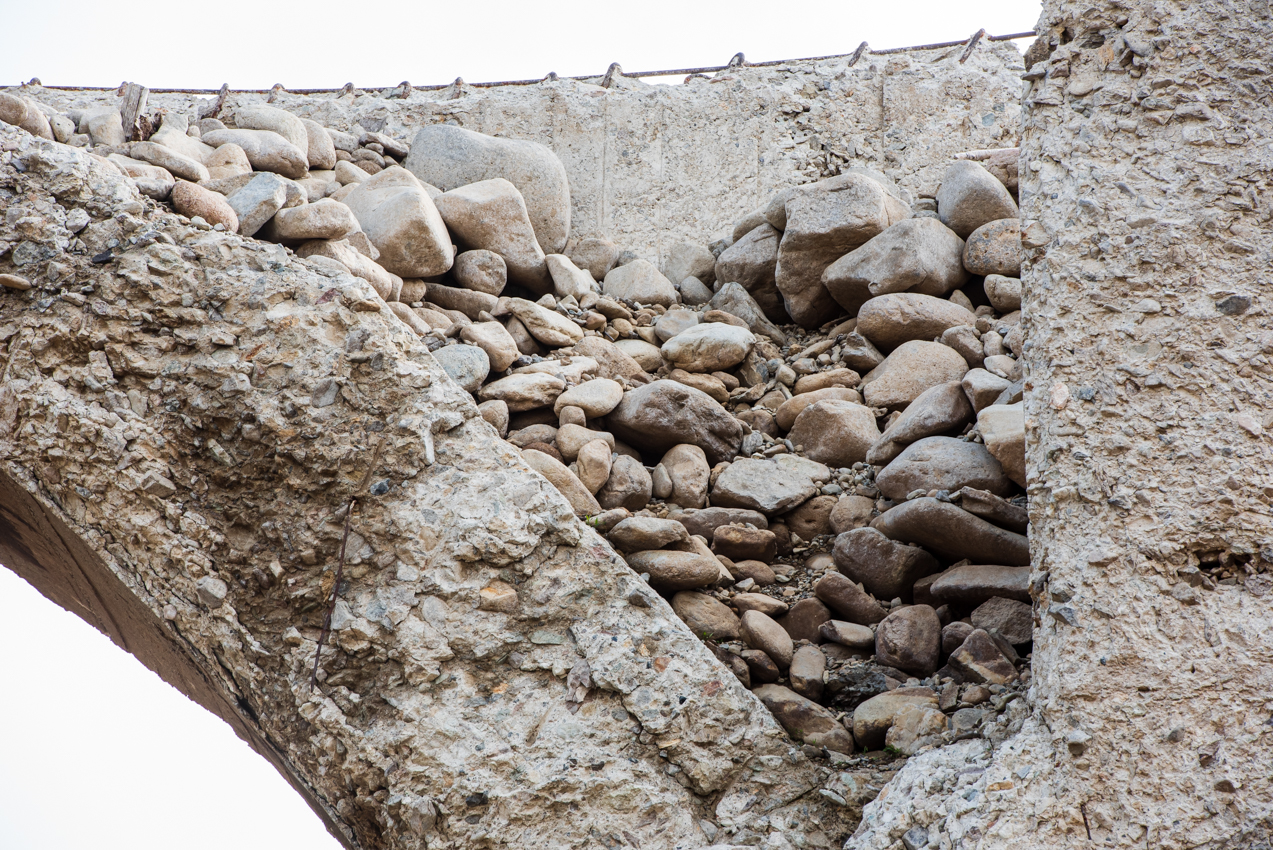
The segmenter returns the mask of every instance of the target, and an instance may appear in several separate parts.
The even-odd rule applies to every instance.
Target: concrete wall
[[[942,169],[954,152],[1016,145],[1020,117],[1021,55],[1011,43],[982,42],[963,65],[958,62],[962,47],[879,56],[864,55],[853,68],[843,59],[729,70],[680,85],[652,85],[624,77],[611,89],[568,79],[521,86],[416,91],[406,99],[384,97],[382,93],[281,95],[277,104],[336,128],[384,130],[409,141],[418,127],[444,121],[492,135],[539,141],[551,147],[564,162],[571,182],[573,229],[576,236],[605,236],[654,260],[667,245],[685,239],[706,243],[781,188],[836,174],[843,167],[859,165],[884,171],[912,193],[935,192]],[[119,103],[113,92],[67,92],[24,87],[23,93],[62,108]],[[194,96],[151,94],[150,105],[193,112]],[[264,99],[263,95],[230,95],[229,105]]]

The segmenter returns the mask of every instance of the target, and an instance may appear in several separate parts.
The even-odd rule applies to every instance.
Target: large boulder
[[[448,191],[433,200],[451,235],[466,249],[486,249],[500,255],[506,263],[508,279],[540,295],[552,292],[553,286],[543,251],[538,243],[522,196],[511,182],[501,177],[467,185]]]
[[[863,175],[851,173],[839,175],[800,189],[785,202],[785,227],[780,245],[775,274],[776,285],[783,296],[787,311],[794,321],[805,327],[817,327],[840,313],[842,309],[822,284],[822,273],[840,257],[857,248],[895,223],[910,216],[910,210],[876,181]]]
[[[786,343],[786,336],[770,318],[772,314],[765,310],[741,284],[734,282],[725,282],[711,298],[708,304],[710,309],[722,311],[742,320],[753,333],[762,334],[781,344]],[[789,322],[784,309],[776,321]]]
[[[239,129],[212,130],[201,138],[203,142],[213,147],[231,143],[240,146],[255,170],[275,172],[291,179],[304,178],[309,169],[308,158],[302,150],[277,133],[267,130]]]
[[[52,141],[54,136],[51,126],[47,118],[35,103],[22,96],[0,91],[0,121],[23,129],[35,136]],[[118,143],[124,142],[121,124]]]
[[[933,296],[944,297],[967,282],[968,276],[961,261],[965,242],[935,218],[927,217],[903,220],[893,225],[860,247],[843,256],[826,269],[822,279],[825,289],[851,314],[855,314],[866,301],[875,296],[906,291]]]
[[[679,295],[672,283],[648,260],[638,259],[613,269],[606,274],[602,286],[602,292],[611,298],[646,304],[656,304],[668,307],[679,302]]]
[[[659,380],[625,393],[623,400],[606,418],[617,438],[639,449],[652,452],[664,452],[676,445],[686,443],[699,446],[712,464],[731,459],[737,454],[742,440],[742,427],[727,411],[703,392],[674,381]]]
[[[942,634],[942,624],[935,610],[929,605],[912,605],[894,611],[879,624],[876,631],[876,656],[879,663],[924,678],[935,672],[939,664]]]
[[[662,357],[673,366],[692,372],[708,373],[730,369],[742,362],[755,343],[755,338],[749,330],[732,325],[716,322],[695,324],[665,342],[661,350]]]
[[[238,107],[234,111],[234,123],[239,129],[265,131],[272,131],[285,139],[305,156],[308,165],[308,146],[309,134],[302,119],[285,110],[267,104],[255,103]]]
[[[785,687],[775,684],[765,684],[755,689],[754,693],[771,712],[792,738],[815,747],[824,747],[828,750],[843,754],[852,754],[855,750],[853,735],[836,719],[836,713]]]
[[[1023,402],[1008,405],[995,404],[984,408],[978,413],[977,423],[987,450],[1001,463],[1008,477],[1023,488],[1027,485],[1025,459],[1025,431]]]
[[[870,525],[891,539],[922,546],[948,562],[968,559],[974,563],[1019,566],[1030,564],[1029,545],[1025,536],[995,526],[983,519],[952,504],[928,497],[921,497],[895,506],[875,519]]]
[[[858,528],[841,534],[836,538],[833,555],[837,569],[852,580],[861,583],[866,590],[879,599],[887,601],[899,598],[909,602],[914,584],[918,579],[938,572],[940,568],[938,561],[924,549],[891,540],[874,528]]]
[[[798,394],[783,402],[774,413],[774,420],[779,428],[785,431],[789,431],[801,413],[809,406],[818,402],[834,400],[860,404],[862,400],[861,395],[856,389],[840,386],[833,386]]]
[[[916,490],[943,490],[954,492],[965,486],[988,491],[999,496],[1007,496],[1015,492],[1015,487],[1005,474],[1004,467],[984,445],[951,437],[934,436],[920,439],[907,447],[876,476],[876,485],[887,498],[897,501],[906,499],[908,494]]]
[[[1007,188],[979,163],[961,159],[951,164],[944,173],[936,198],[940,221],[965,240],[982,225],[996,220],[1019,217],[1019,210]]]
[[[950,381],[927,389],[918,397],[888,426],[868,453],[867,462],[876,465],[885,465],[894,459],[905,446],[927,437],[944,434],[961,429],[973,420],[974,412],[960,382]]]
[[[864,460],[869,449],[878,439],[880,435],[872,409],[851,401],[829,399],[808,405],[797,416],[788,435],[793,444],[803,445],[805,456],[834,468],[849,467]]]
[[[1030,591],[1030,568],[1026,566],[1012,566],[971,564],[952,568],[943,573],[930,585],[930,592],[935,599],[944,603],[954,603],[969,607],[981,605],[994,598],[1003,598],[1027,604],[1031,602]]]
[[[673,447],[665,453],[659,464],[667,476],[671,491],[664,499],[668,502],[686,508],[694,509],[701,508],[706,504],[711,470],[704,452],[698,445],[682,444]],[[710,539],[712,535],[703,535]]]
[[[849,622],[867,626],[880,622],[887,615],[887,611],[870,595],[845,575],[833,572],[828,572],[814,584],[815,595],[833,611]]]
[[[412,173],[401,167],[390,167],[357,184],[343,201],[354,213],[363,231],[380,253],[379,263],[389,271],[404,277],[419,278],[441,275],[452,267],[455,255],[450,235],[433,201],[424,187]]]
[[[968,369],[967,361],[956,351],[940,343],[914,340],[900,344],[879,366],[862,378],[862,394],[868,406],[899,410],[904,408],[916,399],[926,390],[943,383],[961,380]]]
[[[895,716],[904,706],[913,705],[937,708],[937,696],[931,689],[920,687],[901,687],[874,696],[858,705],[853,714],[853,733],[858,745],[864,750],[878,750],[884,747],[888,730],[893,724]]]
[[[712,491],[713,506],[744,508],[770,515],[785,512],[801,504],[814,495],[831,476],[830,470],[823,464],[791,454],[781,454],[771,459],[741,459],[732,463],[718,475]]]
[[[700,244],[682,241],[673,244],[668,248],[661,270],[666,277],[678,285],[687,278],[693,277],[701,282],[710,283],[714,281],[716,259],[711,250]]]
[[[777,288],[775,276],[779,245],[783,234],[770,224],[764,223],[744,235],[722,253],[717,260],[715,271],[716,280],[725,283],[736,283],[742,286],[769,319],[775,322],[786,323],[790,321],[782,295]]]
[[[565,249],[570,230],[571,213],[570,194],[566,171],[560,160],[550,149],[539,143],[514,139],[496,138],[448,124],[425,126],[417,132],[404,165],[421,180],[446,191],[490,179],[501,178],[513,184],[523,197],[528,217],[539,245],[547,254],[559,254]]]
[[[882,351],[890,351],[905,342],[913,340],[932,340],[940,337],[948,328],[975,324],[977,318],[971,311],[956,303],[929,295],[906,292],[883,295],[870,299],[859,309],[856,329]]]
[[[981,226],[969,236],[963,255],[963,264],[970,273],[984,276],[997,275],[1016,277],[1020,275],[1022,250],[1020,220],[1016,217],[989,222]]]

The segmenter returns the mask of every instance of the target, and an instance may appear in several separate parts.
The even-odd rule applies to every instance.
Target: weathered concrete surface
[[[542,142],[555,152],[566,168],[571,188],[573,236],[606,236],[662,266],[665,251],[680,240],[705,244],[783,188],[829,176],[854,165],[883,171],[912,193],[935,191],[946,163],[960,151],[1015,146],[1020,120],[1021,53],[1009,42],[982,42],[964,65],[958,62],[963,47],[864,57],[851,69],[847,58],[733,69],[676,86],[652,85],[622,77],[613,89],[566,79],[522,86],[414,91],[408,98],[387,98],[388,91],[309,95],[279,94],[274,105],[337,129],[382,131],[409,142],[422,125],[447,121],[486,134]],[[69,92],[23,87],[23,94],[63,109],[118,103],[113,92]],[[194,113],[191,103],[209,98],[151,92],[150,106]],[[265,100],[261,94],[230,94],[225,110]]]
[[[114,169],[85,153],[0,127],[0,269],[28,278],[34,289],[0,293],[0,559],[49,596],[93,623],[173,684],[223,718],[288,776],[347,846],[360,848],[589,847],[612,844],[681,849],[726,841],[831,848],[851,830],[867,783],[809,762],[763,707],[612,551],[480,416],[471,398],[448,379],[417,337],[358,279],[291,256],[281,247],[195,227],[138,196]],[[345,577],[315,692],[308,681],[350,498],[355,498]],[[480,592],[498,580],[517,593],[513,610],[482,610]],[[76,235],[66,228],[67,214],[80,208],[90,223]]]
[[[1273,63],[1273,21],[1267,3],[1124,1],[1101,4],[1048,0],[1040,29],[1057,47],[1027,94],[1020,176],[1027,251],[1025,290],[1028,465],[1036,615],[1033,679],[1027,702],[1009,706],[1010,722],[986,741],[969,741],[914,757],[872,806],[848,848],[894,848],[912,826],[926,827],[930,848],[1258,848],[1273,842],[1270,701],[1273,686],[1273,527],[1270,431],[1273,427],[1273,322],[1268,309],[1270,128],[1273,108],[1263,87],[1251,81]]]

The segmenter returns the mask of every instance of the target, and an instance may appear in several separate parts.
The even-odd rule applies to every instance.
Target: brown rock
[[[756,593],[737,593],[731,600],[735,607],[741,612],[752,610],[758,611],[772,617],[778,617],[784,615],[789,609],[787,603],[764,594]]]
[[[876,656],[880,664],[902,670],[922,678],[930,675],[938,669],[943,627],[934,609],[926,605],[913,605],[894,610],[880,623],[876,631]]]
[[[831,611],[817,598],[805,598],[792,605],[787,614],[777,621],[787,632],[793,641],[806,640],[812,643],[821,643],[823,639],[819,631],[822,624],[831,619]]]
[[[978,683],[1006,685],[1016,680],[1018,674],[1013,664],[1006,658],[993,638],[983,629],[975,629],[951,655],[947,663],[968,681]]]
[[[853,389],[845,387],[829,387],[798,394],[782,403],[774,415],[778,427],[785,431],[790,430],[799,414],[811,404],[823,401],[833,400],[861,404],[861,396],[859,392]]]
[[[908,494],[918,489],[956,491],[965,486],[986,490],[1000,496],[1010,495],[1015,489],[999,462],[983,445],[954,438],[937,436],[924,438],[910,445],[876,476],[876,485],[887,498],[897,501],[905,500]]]
[[[461,339],[483,349],[487,354],[490,361],[492,372],[504,372],[518,356],[517,345],[502,324],[492,321],[471,323],[460,330]]]
[[[778,681],[781,677],[781,672],[777,665],[764,651],[756,649],[743,650],[740,656],[748,667],[750,677],[754,682],[769,683]]]
[[[855,370],[848,368],[837,368],[800,377],[796,382],[792,391],[795,396],[807,394],[834,387],[850,388],[857,387],[860,382],[860,376]]]
[[[463,288],[496,296],[501,294],[507,282],[507,268],[504,259],[492,250],[476,249],[463,252],[457,255],[452,271],[456,281]]]
[[[734,525],[716,527],[712,541],[713,548],[716,553],[734,560],[756,560],[767,564],[773,561],[776,556],[776,540],[773,531]]]
[[[582,340],[571,347],[569,351],[578,356],[590,357],[598,363],[598,376],[616,380],[625,379],[633,383],[643,383],[648,380],[648,375],[638,363],[614,344],[600,336],[585,336]]]
[[[723,283],[737,282],[746,290],[767,317],[773,321],[784,324],[790,321],[782,296],[776,285],[775,276],[779,245],[783,234],[767,223],[763,223],[748,232],[723,252],[717,260],[715,271],[716,279]]]
[[[623,455],[613,458],[611,472],[606,484],[597,492],[597,498],[601,506],[606,509],[622,507],[632,511],[641,510],[649,503],[652,489],[652,481],[649,473],[639,460]]]
[[[500,255],[505,261],[508,279],[540,295],[552,292],[552,281],[548,271],[544,253],[536,239],[524,198],[513,183],[500,177],[453,188],[434,199],[437,209],[450,232],[458,242],[471,249],[486,249]]]
[[[875,635],[871,629],[863,625],[836,620],[828,620],[821,625],[819,629],[821,637],[826,641],[856,649],[875,649]]]
[[[619,439],[642,450],[664,452],[679,444],[698,445],[712,464],[731,459],[737,454],[742,438],[742,427],[727,411],[705,394],[673,381],[659,380],[625,393],[623,400],[607,418],[611,428]]]
[[[949,381],[927,389],[910,404],[884,431],[877,442],[868,453],[867,462],[876,465],[888,464],[908,445],[924,438],[959,431],[973,421],[974,413],[959,381]],[[891,443],[896,449],[883,448]]]
[[[190,218],[201,217],[211,225],[223,224],[227,232],[233,233],[239,230],[238,218],[233,209],[222,195],[186,181],[178,180],[174,184],[171,194],[171,200],[177,212]]]
[[[745,611],[741,618],[741,629],[742,639],[751,647],[762,651],[771,658],[780,669],[784,670],[789,667],[794,655],[794,644],[787,631],[770,617],[756,610]]]
[[[788,675],[792,690],[810,700],[816,701],[821,698],[824,686],[823,677],[827,667],[827,658],[817,646],[806,645],[796,649]]]
[[[545,477],[567,500],[577,515],[581,516],[599,513],[600,509],[596,500],[573,473],[559,461],[545,453],[531,449],[523,449],[522,454],[528,465]]]
[[[1033,632],[1033,618],[1031,605],[1012,599],[996,597],[988,600],[976,608],[971,615],[972,625],[987,632],[999,634],[1011,644],[1023,644],[1031,641]]]
[[[932,340],[940,337],[948,328],[975,324],[976,316],[965,308],[945,299],[914,293],[904,292],[879,296],[871,299],[864,304],[859,312],[856,330],[867,338],[882,351],[890,351],[905,342],[913,340]]]
[[[804,540],[809,541],[818,536],[828,534],[832,532],[830,517],[837,503],[836,497],[821,495],[812,498],[784,516],[783,521]]]
[[[791,454],[780,454],[774,458],[762,460],[749,458],[736,460],[718,475],[712,491],[712,501],[715,505],[751,509],[767,514],[782,513],[795,507],[815,495],[822,483],[830,479],[830,470],[823,464]]]
[[[932,595],[942,602],[957,603],[965,605],[978,605],[992,598],[1003,597],[1025,603],[1030,601],[1029,588],[1030,568],[973,564],[948,569],[931,587]]]
[[[697,553],[668,550],[657,550],[633,553],[625,557],[629,566],[637,574],[646,573],[650,574],[650,585],[657,590],[668,592],[691,590],[714,584],[720,576],[719,565],[714,559]]]
[[[997,563],[1016,566],[1030,564],[1028,540],[1023,536],[994,526],[984,520],[953,505],[924,496],[893,507],[872,522],[871,527],[877,529],[890,539],[922,546],[947,561],[968,559],[976,563]]]
[[[951,381],[960,381],[968,370],[967,363],[957,351],[939,343],[914,340],[900,345],[875,369],[862,379],[862,392],[867,405],[895,410],[902,410],[929,388]]]
[[[894,542],[872,527],[847,531],[837,537],[833,553],[837,568],[853,581],[862,583],[866,590],[880,599],[889,600],[900,597],[905,601],[910,599],[913,585],[919,578],[938,572],[940,568],[937,560],[921,548]]]
[[[1007,188],[979,163],[962,160],[952,163],[946,170],[937,194],[938,212],[940,221],[965,240],[978,228],[989,222],[1007,218],[1019,218],[1019,210]]]
[[[987,520],[996,525],[1017,533],[1023,534],[1027,532],[1029,519],[1027,510],[987,491],[965,486],[959,491],[960,505],[963,509]]]
[[[622,552],[630,552],[660,549],[674,543],[689,541],[689,535],[681,524],[672,520],[641,516],[634,516],[620,521],[606,534],[612,544]]]
[[[897,712],[904,706],[911,705],[937,707],[937,696],[931,689],[919,687],[900,687],[870,698],[858,705],[853,714],[853,735],[859,746],[866,750],[877,750],[884,747],[888,730],[892,725]]]
[[[773,585],[776,581],[776,575],[765,561],[743,559],[735,562],[729,569],[736,581],[741,581],[748,578],[753,579],[757,586],[763,587]],[[782,611],[786,611],[785,604]]]
[[[868,526],[874,516],[875,503],[873,499],[858,495],[839,496],[829,518],[829,522],[833,533],[840,534],[853,529]]]
[[[673,596],[671,603],[674,612],[683,620],[693,633],[701,638],[717,641],[739,639],[741,632],[741,624],[739,618],[725,605],[712,597],[702,593],[690,591],[680,591]]]
[[[974,629],[973,625],[960,621],[955,621],[943,627],[942,632],[942,654],[948,656],[960,647]]]
[[[844,754],[852,754],[855,750],[853,737],[837,720],[833,712],[789,689],[778,685],[766,684],[755,689],[754,693],[771,712],[792,738],[806,744]]]
[[[710,475],[710,469],[704,451],[696,445],[682,444],[669,449],[660,462],[669,478],[671,486],[671,493],[666,500],[674,504],[693,509],[701,508],[706,504]]]
[[[806,407],[797,417],[788,435],[793,444],[804,447],[804,454],[809,458],[835,468],[849,467],[865,459],[867,451],[880,435],[873,411],[863,405],[845,401],[828,400],[817,402]]]
[[[964,242],[935,218],[914,218],[898,222],[857,249],[837,260],[823,273],[823,284],[833,297],[853,315],[872,296],[907,291],[941,297],[964,285],[968,278],[962,262]]]
[[[883,620],[887,613],[874,598],[861,589],[850,578],[838,573],[827,573],[814,584],[814,591],[818,599],[822,601],[839,615],[850,622],[862,625],[872,625]]]
[[[963,263],[969,272],[976,275],[1001,275],[1015,278],[1020,276],[1022,252],[1020,218],[1012,217],[989,222],[981,226],[969,236],[963,252]]]
[[[768,522],[764,514],[751,510],[735,508],[712,507],[704,509],[689,509],[669,517],[683,524],[691,535],[699,535],[711,541],[718,526],[731,524],[752,525],[761,528],[768,528]]]

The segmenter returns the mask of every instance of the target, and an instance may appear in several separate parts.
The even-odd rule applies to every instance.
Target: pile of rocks
[[[1016,204],[1014,151],[980,152],[950,164],[937,195],[914,200],[883,175],[860,168],[780,192],[709,246],[680,242],[657,264],[603,238],[570,239],[570,195],[564,167],[548,148],[439,124],[422,128],[410,145],[380,133],[332,129],[261,102],[239,107],[223,118],[156,114],[150,138],[128,143],[118,111],[61,113],[17,95],[0,94],[0,119],[52,140],[85,146],[133,180],[139,191],[205,226],[281,243],[328,276],[353,275],[371,286],[356,309],[390,312],[425,340],[444,370],[475,399],[484,418],[612,544],[798,740],[820,753],[892,748],[901,753],[992,730],[1027,680],[1032,624],[1026,532],[1020,259],[1023,238]],[[315,389],[314,406],[336,404],[342,388],[328,381]],[[509,595],[492,586],[481,604],[498,611]],[[350,335],[349,356],[371,358]],[[4,285],[21,288],[22,278],[4,274]],[[630,604],[651,604],[637,591]]]

